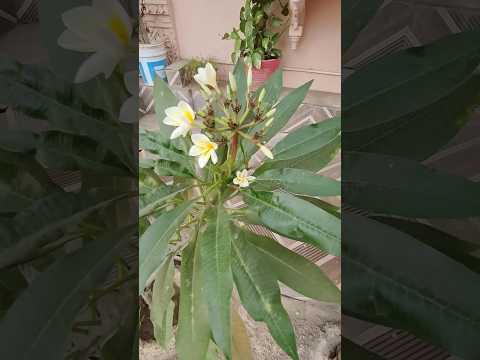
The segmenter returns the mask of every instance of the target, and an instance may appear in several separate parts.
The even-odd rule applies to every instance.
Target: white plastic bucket
[[[153,86],[154,82],[155,76],[158,76],[166,81],[166,74],[164,70],[168,65],[167,60],[167,50],[163,44],[140,44],[139,49],[139,71],[146,85]]]

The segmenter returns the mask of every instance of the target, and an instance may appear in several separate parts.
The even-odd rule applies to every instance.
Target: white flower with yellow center
[[[87,81],[102,73],[109,78],[116,66],[128,53],[131,43],[133,29],[131,19],[121,4],[116,0],[93,0],[92,6],[82,6],[71,9],[62,14],[62,20],[67,28],[58,39],[58,44],[62,47],[71,50],[93,54],[85,60],[78,70],[74,81],[78,83]]]
[[[175,126],[176,128],[171,135],[171,139],[177,138],[181,136],[185,137],[189,133],[193,127],[199,125],[195,120],[195,113],[189,104],[184,101],[180,101],[177,106],[166,108],[165,113],[167,116],[163,121],[164,124],[171,126]]]
[[[191,137],[193,144],[194,145],[190,148],[189,155],[192,156],[198,157],[198,163],[200,168],[204,168],[210,159],[214,165],[218,162],[218,157],[216,152],[218,145],[210,140],[206,135],[202,134],[193,134]]]
[[[197,72],[194,78],[197,82],[207,94],[210,94],[211,90],[216,90],[214,91],[220,92],[217,82],[216,72],[212,64],[207,63],[205,67],[200,67]]]
[[[233,180],[233,183],[238,186],[242,188],[248,187],[252,181],[253,182],[256,178],[254,176],[250,176],[247,169],[244,169],[244,170],[236,172],[236,176]]]

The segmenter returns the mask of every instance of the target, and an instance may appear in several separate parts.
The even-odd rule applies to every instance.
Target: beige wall
[[[312,88],[316,90],[340,94],[340,69],[341,63],[340,48],[341,44],[340,9],[340,0],[306,0],[306,14],[304,36],[296,50],[290,50],[286,36],[280,46],[284,50],[283,65],[286,71],[284,80],[286,87],[295,87],[311,79],[315,80]],[[220,62],[229,63],[232,43],[221,39],[224,33],[231,30],[233,26],[237,26],[238,22],[239,10],[243,2],[242,0],[171,0],[180,57],[185,58],[198,57],[207,58],[211,57]]]

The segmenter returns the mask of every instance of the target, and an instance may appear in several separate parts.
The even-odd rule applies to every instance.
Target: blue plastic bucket
[[[164,80],[167,80],[165,69],[168,64],[167,56],[167,51],[163,44],[140,44],[139,49],[139,71],[144,81],[145,85],[153,86],[154,82],[155,76],[158,76]]]

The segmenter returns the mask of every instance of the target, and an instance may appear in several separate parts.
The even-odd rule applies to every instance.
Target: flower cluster
[[[229,143],[229,160],[234,163],[237,153],[239,137],[255,145],[268,158],[273,159],[273,155],[269,148],[261,142],[263,134],[273,121],[276,110],[276,104],[270,106],[264,103],[266,92],[265,88],[257,95],[250,91],[252,80],[252,69],[248,68],[247,81],[247,91],[246,95],[248,102],[246,109],[242,109],[236,95],[238,90],[236,77],[230,72],[225,96],[223,95],[217,82],[217,73],[212,64],[207,63],[205,67],[200,67],[194,78],[199,85],[206,102],[205,106],[196,113],[191,106],[182,100],[175,106],[167,108],[165,112],[164,124],[175,127],[170,136],[172,140],[182,137],[186,138],[190,133],[191,146],[188,154],[197,158],[198,167],[203,168],[210,162],[215,165],[219,162],[219,156],[216,151],[222,146]],[[248,170],[245,169],[241,171],[237,171],[233,183],[243,188],[248,186],[256,178],[248,175]],[[258,130],[251,134],[247,132],[251,128]]]

